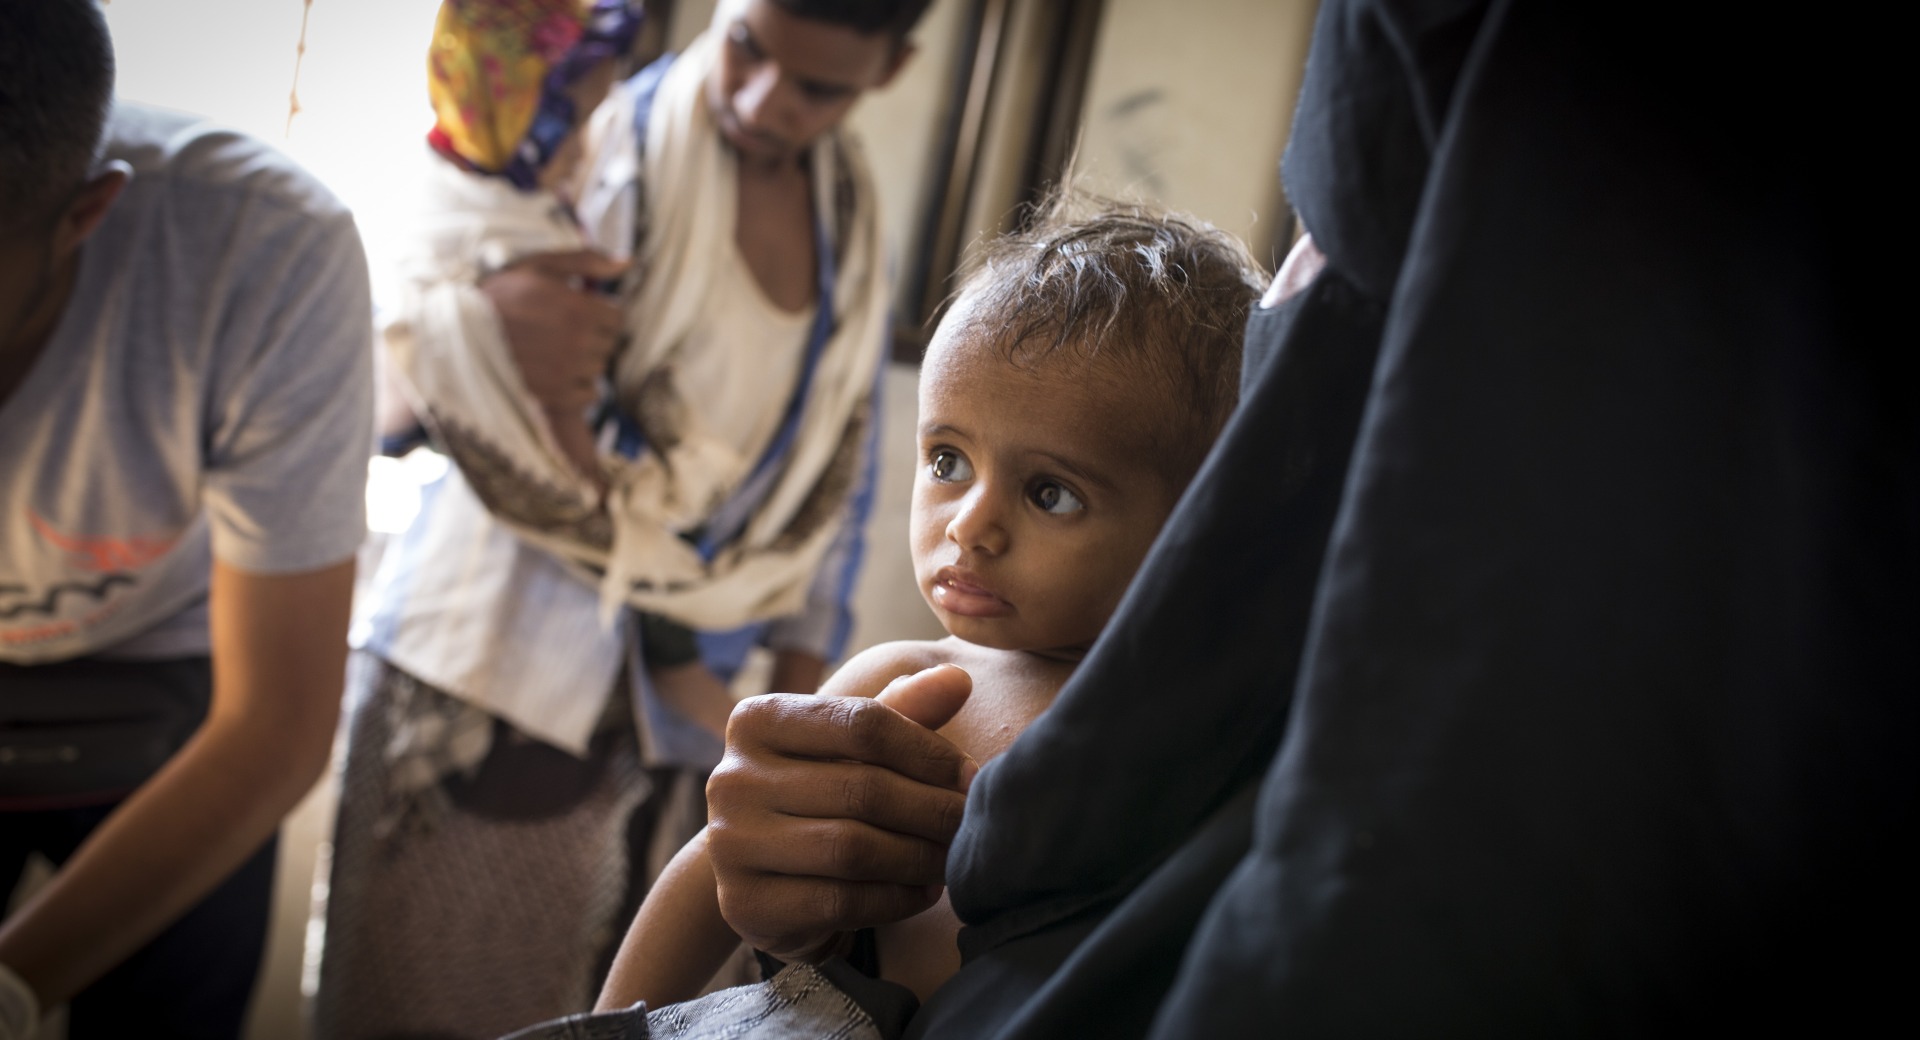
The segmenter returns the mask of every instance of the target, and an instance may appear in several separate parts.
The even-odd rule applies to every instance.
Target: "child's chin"
[[[1026,649],[1026,641],[1017,638],[1017,634],[1008,631],[1007,626],[982,619],[958,615],[936,608],[935,612],[942,624],[950,634],[968,643],[995,650],[1014,651]]]
[[[1048,641],[1033,639],[1033,634],[1020,631],[1004,624],[982,623],[975,619],[955,618],[942,614],[941,619],[951,635],[973,645],[1002,652],[1031,654],[1048,660],[1077,661],[1086,655],[1087,645],[1057,646]]]

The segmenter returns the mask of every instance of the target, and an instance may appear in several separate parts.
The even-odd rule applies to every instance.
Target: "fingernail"
[[[970,758],[963,760],[960,777],[960,790],[964,793],[970,791],[972,783],[980,768],[977,762]]]

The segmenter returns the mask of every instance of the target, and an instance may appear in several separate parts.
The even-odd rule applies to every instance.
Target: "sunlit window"
[[[425,448],[418,448],[403,458],[376,456],[370,462],[367,490],[368,523],[370,530],[382,534],[395,534],[405,531],[418,513],[421,505],[421,488],[445,475],[449,464],[445,457]]]
[[[439,0],[217,0],[114,0],[105,9],[115,44],[121,98],[202,115],[268,141],[310,169],[355,211],[377,272],[391,255],[391,233],[402,197],[394,188],[424,156],[424,136],[433,121],[425,88],[425,54]],[[297,67],[298,111],[290,115]],[[305,53],[300,53],[304,17]]]

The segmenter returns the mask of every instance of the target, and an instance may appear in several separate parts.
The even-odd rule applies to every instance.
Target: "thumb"
[[[919,672],[897,678],[890,683],[876,696],[876,700],[926,728],[936,730],[952,719],[964,705],[971,693],[972,681],[968,673],[955,665],[943,664]]]
[[[576,277],[597,280],[617,279],[628,269],[631,261],[615,258],[591,249],[575,250],[535,254],[517,262],[546,274],[565,279]]]

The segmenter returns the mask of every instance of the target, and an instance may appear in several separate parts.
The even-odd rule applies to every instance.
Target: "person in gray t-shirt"
[[[0,640],[0,894],[11,890],[29,853],[42,853],[58,867],[54,879],[0,924],[0,1040],[30,1035],[40,1007],[70,1002],[69,1035],[238,1036],[264,940],[276,828],[325,768],[338,715],[354,557],[364,534],[364,481],[371,444],[371,317],[365,257],[350,213],[310,176],[259,143],[187,117],[112,104],[112,46],[94,0],[0,4]]]

